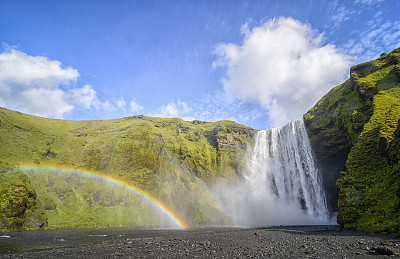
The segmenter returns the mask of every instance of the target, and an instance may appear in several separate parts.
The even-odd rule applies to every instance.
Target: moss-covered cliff
[[[11,165],[43,168],[41,173],[27,171],[49,218],[49,227],[70,227],[120,225],[154,225],[157,215],[150,215],[150,210],[133,198],[131,203],[127,204],[117,197],[128,194],[102,188],[100,183],[92,184],[93,180],[73,178],[48,171],[44,168],[62,168],[69,167],[78,170],[88,170],[112,176],[134,185],[153,194],[182,216],[189,224],[203,224],[224,221],[210,204],[201,204],[200,198],[209,183],[221,178],[228,178],[239,173],[247,144],[251,142],[256,131],[231,121],[222,121],[214,123],[198,121],[187,122],[180,119],[165,119],[137,116],[105,121],[71,121],[46,119],[0,108],[0,157]],[[147,215],[144,220],[140,215]]]
[[[36,192],[26,174],[15,167],[12,167],[0,160],[0,230],[40,229],[47,226],[47,217],[43,208],[39,201],[38,201]]]
[[[399,193],[399,148],[400,90],[400,48],[388,54],[383,53],[379,59],[352,67],[350,73],[350,79],[330,91],[311,109],[304,116],[305,121],[315,155],[322,169],[324,186],[328,193],[328,200],[331,210],[335,210],[335,204],[338,199],[338,223],[345,227],[371,231],[399,231],[400,218]],[[335,187],[335,181],[338,177],[337,185],[340,191]]]

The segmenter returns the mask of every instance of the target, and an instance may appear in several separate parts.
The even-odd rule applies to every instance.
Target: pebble
[[[8,253],[0,253],[0,258],[134,258],[247,258],[260,258],[264,257],[271,258],[326,258],[328,254],[330,258],[351,258],[363,256],[389,255],[398,256],[397,252],[400,247],[400,241],[394,239],[387,235],[370,234],[356,231],[340,231],[338,226],[288,226],[286,227],[274,227],[255,229],[225,228],[193,230],[174,232],[172,236],[165,235],[161,237],[155,232],[153,237],[114,240],[96,243],[29,251]],[[260,238],[248,238],[250,234]],[[367,245],[372,248],[367,249]]]

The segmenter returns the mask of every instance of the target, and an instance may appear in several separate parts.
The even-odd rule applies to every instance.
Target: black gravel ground
[[[100,240],[96,242],[44,249],[18,252],[6,252],[0,253],[0,258],[264,258],[379,258],[400,257],[400,240],[398,236],[391,235],[371,234],[355,231],[340,231],[337,226],[283,226],[254,229],[226,228],[220,229],[201,229],[185,231],[155,231],[150,234],[136,237],[123,237],[105,241]]]

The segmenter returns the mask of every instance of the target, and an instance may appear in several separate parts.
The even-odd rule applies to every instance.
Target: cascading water
[[[262,226],[282,224],[322,224],[328,222],[328,212],[319,171],[313,159],[311,148],[304,124],[303,119],[297,119],[280,128],[275,128],[258,132],[254,148],[249,154],[247,165],[247,171],[243,173],[244,179],[233,185],[228,186],[222,195],[226,203],[226,208],[238,226]]]

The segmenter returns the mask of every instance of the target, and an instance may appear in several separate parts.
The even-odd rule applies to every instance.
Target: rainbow
[[[201,184],[200,183],[199,188],[201,192],[198,192],[198,190],[195,190],[197,194],[203,198],[207,203],[208,205],[216,210],[223,219],[226,226],[235,227],[237,227],[236,226],[231,218],[227,215],[222,207],[222,206],[218,201],[218,199],[213,196],[207,189],[206,187]]]
[[[188,229],[188,225],[175,213],[158,199],[149,193],[127,182],[109,175],[103,174],[97,172],[93,172],[88,170],[72,168],[60,167],[48,167],[24,165],[18,167],[23,171],[28,171],[32,172],[46,171],[71,174],[84,176],[107,182],[112,184],[118,186],[125,188],[139,196],[143,199],[149,202],[155,206],[158,210],[169,218],[178,228],[183,230]]]
[[[209,207],[211,207],[220,215],[224,222],[224,226],[235,227],[236,227],[233,220],[232,219],[225,211],[218,198],[214,196],[212,192],[211,192],[206,184],[202,181],[195,186],[198,188],[193,188],[192,192],[196,193],[197,197],[201,197],[206,203]],[[190,177],[187,172],[188,171],[183,171],[184,175],[188,178],[190,178]]]

